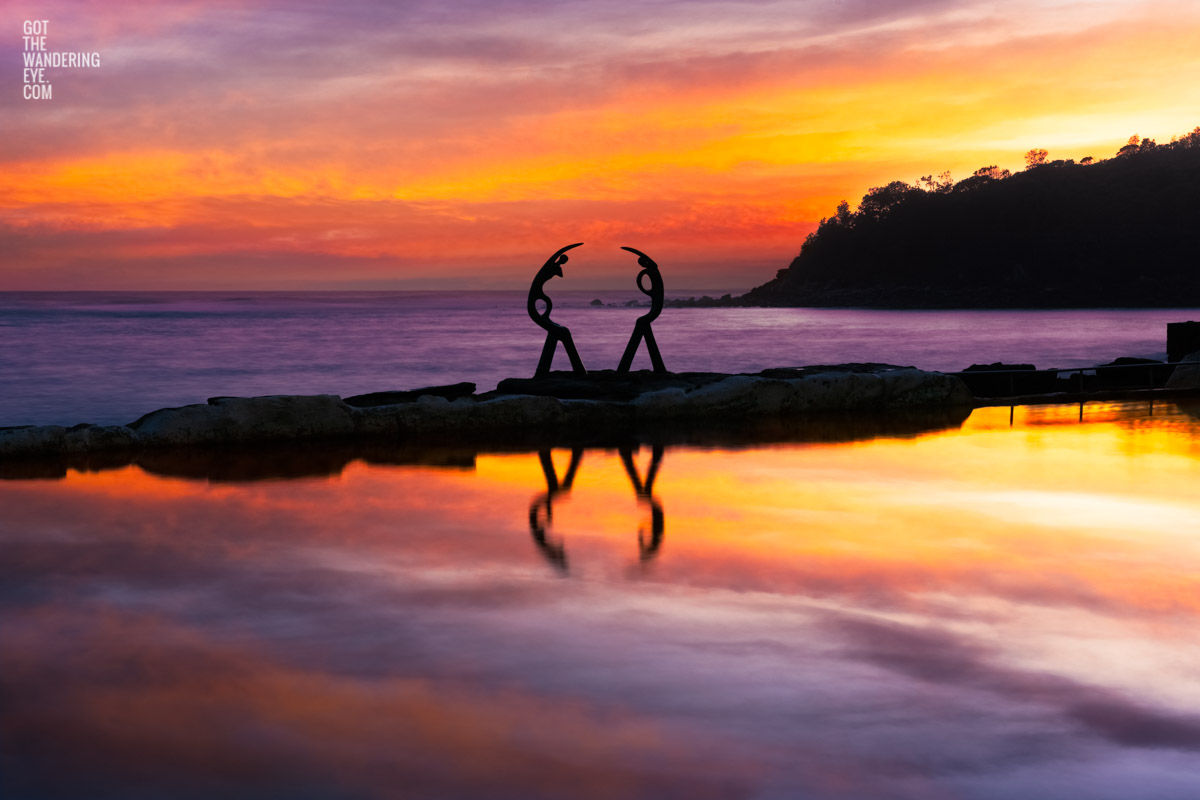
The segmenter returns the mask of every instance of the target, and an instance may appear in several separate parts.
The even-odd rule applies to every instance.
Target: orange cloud
[[[574,49],[537,33],[553,25],[555,13],[519,33],[487,14],[458,31],[431,19],[424,37],[410,27],[379,26],[372,3],[350,7],[340,27],[358,46],[324,32],[329,19],[278,15],[271,5],[247,4],[240,29],[219,31],[199,7],[162,18],[148,29],[106,24],[102,43],[116,50],[110,68],[55,78],[88,94],[64,95],[56,116],[27,104],[14,109],[12,134],[0,148],[0,224],[27,242],[23,262],[0,267],[0,284],[18,288],[78,272],[69,232],[115,231],[114,243],[84,248],[94,257],[126,260],[131,273],[157,285],[209,287],[236,280],[236,271],[201,272],[193,259],[209,254],[226,262],[285,262],[299,253],[325,260],[343,279],[405,281],[420,264],[443,267],[445,276],[494,274],[501,285],[518,286],[520,271],[563,238],[611,244],[633,235],[673,269],[677,285],[748,285],[766,280],[796,252],[805,235],[844,198],[853,202],[871,186],[948,169],[959,178],[988,163],[1018,169],[1024,149],[1042,145],[1059,157],[1108,156],[1132,133],[1162,138],[1194,128],[1200,70],[1191,53],[1200,16],[1186,4],[1111,4],[1097,10],[1021,7],[1005,18],[967,2],[898,6],[886,14],[803,19],[769,3],[733,21],[718,6],[705,6],[709,24],[671,5],[648,14],[641,32],[609,39],[613,23],[578,5],[556,10],[579,31]],[[245,271],[269,288],[280,285],[274,271]],[[295,277],[301,285],[317,277],[301,266]]]

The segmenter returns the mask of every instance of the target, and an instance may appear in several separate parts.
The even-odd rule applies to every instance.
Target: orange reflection
[[[22,500],[7,502],[14,520],[35,529],[44,518],[59,518],[102,539],[112,533],[182,549],[196,534],[233,555],[301,541],[356,550],[355,557],[383,569],[419,555],[422,563],[452,565],[466,558],[527,564],[529,525],[552,561],[571,550],[577,563],[611,574],[661,551],[654,580],[852,597],[887,592],[890,602],[919,605],[930,592],[993,594],[1015,601],[1030,594],[1065,603],[1084,602],[1135,611],[1200,610],[1199,515],[1193,488],[1200,472],[1194,419],[1171,406],[1150,417],[1140,408],[1097,406],[1078,424],[1076,406],[1024,409],[1010,429],[1007,408],[978,409],[960,430],[916,437],[831,445],[792,446],[746,453],[673,450],[661,475],[654,457],[632,466],[632,452],[593,451],[570,468],[568,453],[556,453],[560,486],[549,485],[545,466],[534,454],[479,456],[475,472],[349,464],[338,477],[255,484],[209,484],[150,476],[134,466],[103,473],[70,473],[63,482],[22,486],[0,483],[0,496],[18,492]],[[671,534],[664,549],[665,507],[670,508]]]
[[[331,461],[330,476],[227,482],[157,477],[137,467],[69,475],[60,481],[0,481],[0,625],[0,692],[12,700],[0,718],[0,739],[21,744],[22,775],[79,795],[70,774],[109,786],[259,782],[288,797],[299,782],[321,794],[453,793],[498,796],[744,796],[782,785],[789,796],[895,796],[897,770],[943,790],[961,775],[959,757],[1012,745],[1008,734],[1044,716],[1039,736],[1079,735],[1067,749],[1105,747],[1143,759],[1200,749],[1200,723],[1186,713],[1196,696],[1194,627],[1200,610],[1199,417],[1176,405],[1150,409],[1132,404],[1097,407],[1079,423],[1077,407],[1024,409],[1008,427],[1008,409],[982,409],[956,430],[898,438],[726,451],[655,447],[474,456],[475,470]],[[947,747],[955,752],[946,775],[927,765]]]

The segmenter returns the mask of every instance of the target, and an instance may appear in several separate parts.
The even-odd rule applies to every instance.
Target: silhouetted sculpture
[[[573,448],[570,463],[560,485],[549,449],[539,451],[539,458],[547,485],[547,492],[535,499],[530,508],[529,519],[531,534],[536,545],[549,562],[564,574],[568,571],[564,545],[550,542],[547,538],[547,529],[553,518],[553,504],[558,495],[569,493],[583,456],[583,448]]]
[[[531,285],[527,305],[528,313],[534,322],[548,332],[538,365],[535,377],[544,377],[548,375],[559,341],[563,344],[576,374],[586,374],[586,370],[573,342],[569,329],[550,320],[552,301],[545,293],[544,286],[552,277],[563,277],[562,265],[567,262],[566,251],[582,245],[577,243],[560,248],[542,267],[535,276]],[[539,311],[537,304],[540,299],[545,305],[544,311]]]
[[[662,312],[664,301],[664,284],[657,264],[647,255],[631,247],[620,248],[639,255],[638,264],[643,268],[637,277],[638,289],[651,298],[651,310],[636,320],[633,332],[618,367],[618,373],[627,373],[632,364],[640,340],[644,339],[655,372],[667,372],[653,334],[651,324]],[[642,281],[648,277],[651,285],[647,288]]]
[[[645,481],[641,480],[633,460],[634,447],[630,446],[619,447],[619,454],[627,474],[640,501],[644,501],[650,506],[651,516],[651,536],[647,540],[644,529],[639,529],[638,539],[639,551],[639,560],[644,563],[651,559],[656,555],[662,544],[665,526],[665,516],[662,508],[653,495],[653,485],[661,465],[663,454],[663,447],[660,443],[652,446],[652,454]]]

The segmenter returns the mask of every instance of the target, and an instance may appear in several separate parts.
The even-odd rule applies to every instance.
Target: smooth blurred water
[[[361,447],[144,452],[131,464],[108,463],[55,472],[15,464],[0,473],[0,792],[4,800],[211,800],[486,798],[490,800],[846,800],[850,798],[993,800],[1183,800],[1200,797],[1200,493],[1200,408],[1161,402],[975,409],[965,421],[870,438],[848,420],[823,426],[813,440],[738,447],[495,453],[376,444]]]
[[[469,381],[488,391],[504,378],[533,374],[544,335],[526,316],[524,292],[380,292],[272,293],[103,292],[99,293],[0,293],[0,426],[28,424],[127,423],[156,408],[203,402],[210,396],[327,393],[342,395]],[[1198,316],[1197,310],[923,311],[816,309],[667,308],[653,327],[668,368],[674,371],[756,371],[767,367],[873,361],[952,371],[980,362],[1017,361],[1048,367],[1090,366],[1120,356],[1165,356],[1165,323]],[[592,369],[615,369],[640,308],[589,306],[593,298],[617,304],[645,298],[636,292],[553,292],[555,320],[570,327],[586,365]],[[634,368],[649,367],[643,348]],[[559,353],[555,366],[567,367],[565,354]]]

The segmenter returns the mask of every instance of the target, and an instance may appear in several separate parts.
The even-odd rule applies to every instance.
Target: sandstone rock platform
[[[77,425],[0,428],[0,458],[67,456],[101,459],[157,448],[321,440],[384,440],[414,443],[570,440],[642,435],[646,432],[728,429],[826,412],[874,412],[925,409],[971,409],[974,397],[958,377],[883,364],[849,365],[770,369],[756,374],[616,372],[603,371],[581,376],[559,371],[539,380],[508,379],[493,392],[470,394],[469,384],[355,396],[346,400],[334,395],[283,395],[259,397],[213,397],[206,403],[156,410],[124,426]]]

